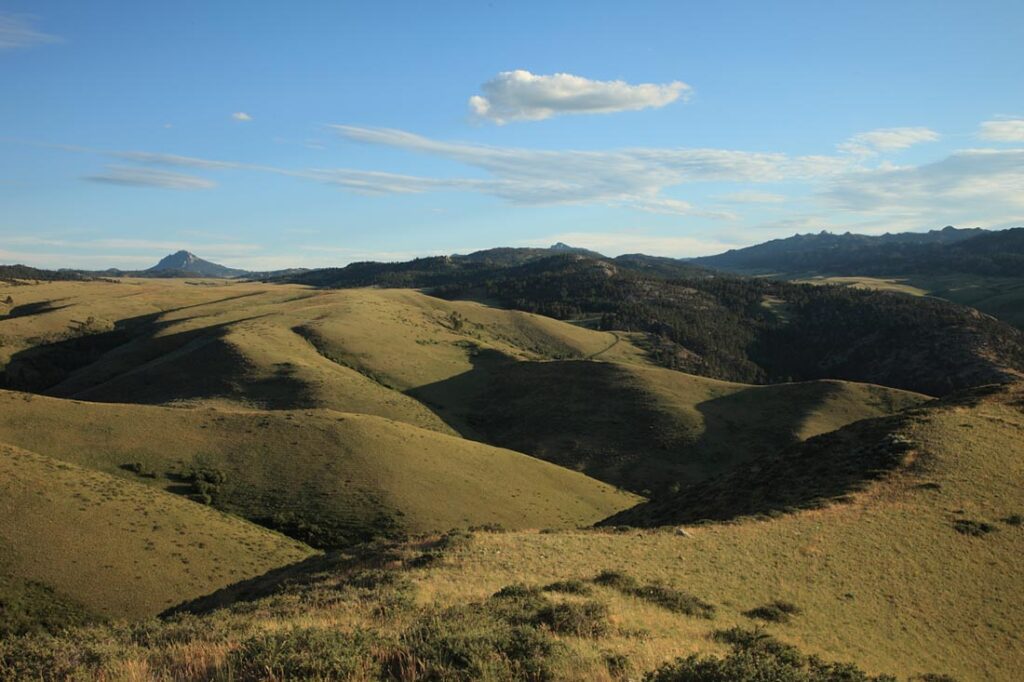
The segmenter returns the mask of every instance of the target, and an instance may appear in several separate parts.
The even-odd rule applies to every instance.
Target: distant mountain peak
[[[159,273],[173,273],[178,272],[193,276],[216,277],[234,277],[244,275],[245,271],[231,268],[205,260],[186,250],[182,249],[163,258],[154,266],[146,270],[146,272]]]
[[[550,250],[561,251],[574,251],[579,250],[575,247],[573,247],[563,242],[560,241],[550,246]]]

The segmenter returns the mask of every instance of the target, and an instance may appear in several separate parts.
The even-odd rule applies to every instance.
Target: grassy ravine
[[[696,598],[663,585],[642,586],[626,574],[606,572],[589,579],[545,586],[516,583],[461,604],[423,603],[420,583],[437,571],[455,570],[483,535],[454,533],[402,543],[378,543],[312,560],[281,575],[196,602],[160,621],[72,628],[59,635],[37,635],[0,640],[0,679],[145,680],[627,680],[641,677],[650,681],[698,680],[805,680],[809,682],[870,682],[896,678],[868,676],[853,664],[828,662],[808,656],[756,627],[715,628],[698,643],[715,651],[712,655],[680,657],[651,671],[644,651],[658,635],[633,623],[636,608],[658,610],[665,622],[714,618],[711,604],[697,615],[685,607]],[[229,606],[208,611],[227,598]]]

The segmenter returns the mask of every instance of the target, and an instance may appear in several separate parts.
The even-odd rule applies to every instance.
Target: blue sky
[[[546,245],[559,240],[613,254],[639,251],[679,257],[701,255],[799,232],[928,230],[948,224],[997,228],[1024,224],[1024,2],[1001,2],[393,2],[173,2],[0,1],[0,260],[46,267],[145,267],[180,247],[229,265],[258,269],[395,259],[505,245]]]

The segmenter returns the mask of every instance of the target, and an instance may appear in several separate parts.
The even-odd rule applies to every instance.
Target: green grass
[[[179,602],[307,557],[313,550],[274,532],[152,488],[21,449],[0,445],[0,547],[6,549],[0,571],[0,591],[4,607],[0,612],[0,629],[26,630],[34,623],[50,628],[92,617],[150,616]]]
[[[191,475],[195,469],[214,469],[221,480],[210,500],[221,509],[288,531],[330,547],[383,533],[432,531],[495,523],[510,528],[571,527],[589,525],[640,500],[606,484],[528,456],[378,417],[325,411],[236,411],[90,403],[0,391],[0,441],[196,499],[202,496]],[[127,463],[153,476],[141,476],[124,468]],[[302,525],[319,527],[305,536]]]

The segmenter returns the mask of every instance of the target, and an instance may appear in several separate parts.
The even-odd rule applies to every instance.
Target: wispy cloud
[[[68,239],[56,237],[13,236],[0,238],[0,244],[20,246],[43,246],[59,248],[70,248],[90,250],[105,249],[128,250],[134,251],[143,250],[157,250],[202,249],[206,252],[230,252],[247,253],[261,250],[260,245],[230,241],[226,242],[209,242],[184,239],[175,241],[171,240],[130,239],[122,238],[78,239]]]
[[[716,198],[727,202],[741,204],[773,204],[784,203],[787,198],[783,195],[775,193],[751,191],[740,191],[718,195]]]
[[[839,150],[848,153],[859,155],[874,155],[882,152],[903,150],[917,144],[936,141],[940,139],[940,135],[936,131],[923,127],[899,127],[893,128],[878,129],[857,134],[838,146]]]
[[[729,219],[730,213],[702,209],[680,200],[667,198],[661,193],[667,188],[687,183],[714,181],[745,182],[766,182],[825,176],[846,169],[851,162],[841,158],[818,156],[791,157],[784,154],[711,149],[677,148],[635,148],[610,151],[536,150],[443,142],[399,130],[336,125],[332,128],[349,140],[404,149],[450,159],[487,172],[491,179],[457,181],[461,186],[497,196],[515,203],[532,205],[571,204],[625,205],[646,211]]]
[[[160,170],[123,166],[108,166],[106,171],[100,174],[85,176],[86,180],[93,182],[140,187],[182,190],[202,190],[216,187],[216,182],[205,178]]]
[[[562,114],[587,114],[619,112],[662,107],[690,94],[692,87],[680,81],[663,84],[646,83],[633,85],[620,80],[610,81],[597,81],[566,73],[558,73],[551,75],[537,75],[525,70],[503,71],[481,86],[482,94],[469,97],[469,107],[475,116],[501,125],[513,121],[536,121]]]
[[[918,225],[959,224],[996,224],[1008,220],[1019,220],[1024,214],[1024,150],[970,149],[956,152],[939,161],[918,166],[886,167],[847,174],[834,178],[822,194],[831,207],[853,212],[859,215],[914,221]]]
[[[0,12],[0,50],[6,50],[30,47],[37,45],[63,42],[60,37],[37,30],[34,26],[36,18],[30,15],[15,14],[6,12]]]
[[[235,112],[230,116],[236,121],[243,122],[247,122],[253,120],[251,115],[245,112]]]
[[[986,121],[981,124],[979,135],[984,139],[1001,142],[1024,142],[1024,119],[999,119]]]

